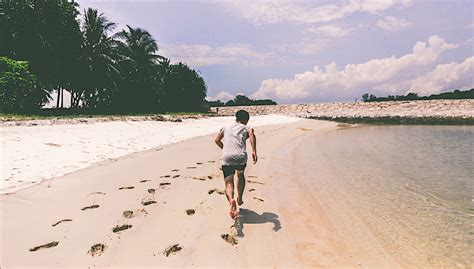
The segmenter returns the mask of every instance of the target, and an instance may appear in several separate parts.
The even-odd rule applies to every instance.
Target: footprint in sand
[[[207,176],[208,179],[213,179],[213,177],[211,176]]]
[[[123,187],[117,188],[120,190],[125,190],[134,189],[134,186],[126,186],[128,187]]]
[[[195,214],[195,210],[193,209],[189,209],[187,210],[186,211],[187,215],[191,215]]]
[[[192,178],[197,180],[204,181],[206,180],[206,178],[198,177],[192,177]]]
[[[148,189],[148,191],[147,189],[148,193],[153,194],[155,194],[155,189]]]
[[[93,209],[101,207],[98,205],[92,205],[90,206],[84,207],[80,210],[84,211],[89,209]]]
[[[166,249],[164,249],[166,250],[162,253],[167,257],[172,254],[176,254],[174,253],[178,252],[182,250],[182,248],[179,244],[175,244],[175,245],[170,246]]]
[[[180,177],[180,175],[176,175],[171,178],[176,178]]]
[[[152,200],[148,201],[144,201],[141,203],[145,206],[149,206],[147,205],[158,203],[156,201]]]
[[[29,249],[30,252],[33,252],[43,248],[49,248],[57,246],[59,243],[58,241],[54,241],[52,242],[38,246]]]
[[[232,245],[234,245],[238,244],[238,240],[232,235],[226,234],[222,234],[221,237],[223,240]]]
[[[215,161],[211,160],[207,162],[211,163],[215,163]]]
[[[178,169],[174,169],[170,171],[174,172],[178,172],[180,170]]]
[[[125,224],[120,226],[118,225],[116,226],[111,230],[115,233],[126,230],[132,227],[132,225]]]
[[[94,194],[101,195],[106,195],[106,193],[100,192],[93,192],[89,194],[92,195],[96,195]]]
[[[65,222],[69,222],[73,220],[71,219],[65,219],[61,220],[53,224],[52,223],[52,227],[54,227],[60,224],[61,223]]]
[[[251,178],[257,178],[257,176],[249,175],[246,177]]]
[[[134,214],[134,212],[130,210],[125,210],[127,211],[123,211],[123,217],[128,218],[133,218]]]
[[[166,182],[162,182],[164,183],[161,183],[158,185],[163,186],[169,185],[172,183]]]
[[[193,166],[189,166],[189,167],[186,168],[188,169],[195,169],[197,168]]]
[[[198,165],[202,165],[204,163],[198,162],[195,163]]]
[[[160,176],[160,178],[168,178],[172,176],[170,175],[163,175],[165,176]]]
[[[140,183],[150,182],[149,181],[151,180],[141,180]]]
[[[88,255],[89,254],[94,257],[96,256],[100,256],[105,249],[107,245],[100,243],[98,244],[94,244],[96,245],[91,246],[90,250],[88,251]]]
[[[261,202],[264,202],[264,200],[260,198],[256,197],[254,197],[252,198]]]
[[[247,180],[247,182],[251,183],[264,185],[266,183],[259,182],[257,181]]]
[[[50,143],[44,143],[44,145],[52,146],[57,147],[61,147],[61,145],[60,144]]]
[[[208,194],[211,194],[215,192],[221,195],[224,195],[224,191],[217,189],[212,189],[208,191]]]
[[[247,191],[251,192],[256,190],[252,188]]]

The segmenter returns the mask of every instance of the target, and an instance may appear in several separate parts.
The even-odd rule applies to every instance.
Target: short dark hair
[[[236,120],[240,122],[245,122],[249,120],[249,116],[250,117],[248,112],[244,110],[240,110],[236,112],[235,117],[236,115]]]

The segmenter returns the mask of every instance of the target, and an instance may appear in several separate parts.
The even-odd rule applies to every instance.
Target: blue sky
[[[254,98],[271,98],[281,103],[352,101],[366,92],[382,95],[416,92],[423,95],[441,92],[457,88],[474,88],[473,15],[473,1],[380,0],[314,1],[145,1],[79,0],[82,9],[89,7],[97,8],[121,27],[127,25],[144,28],[154,36],[160,48],[158,53],[169,58],[174,62],[182,61],[201,72],[208,86],[208,99],[229,99],[239,93],[243,93]]]

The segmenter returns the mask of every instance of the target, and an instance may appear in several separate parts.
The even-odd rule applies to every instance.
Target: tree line
[[[117,30],[117,25],[96,9],[88,8],[80,15],[78,2],[63,0],[0,0],[0,112],[31,113],[38,112],[44,104],[51,100],[53,95],[57,95],[56,108],[64,108],[64,91],[70,92],[71,108],[90,113],[137,113],[187,111],[200,111],[204,108],[207,87],[200,73],[183,63],[171,64],[170,60],[158,54],[158,45],[153,36],[144,29],[127,25],[125,29]]]
[[[372,94],[366,93],[362,95],[362,99],[364,102],[385,101],[395,101],[418,100],[422,100],[445,99],[474,99],[474,87],[473,89],[462,91],[458,89],[451,92],[447,92],[438,94],[434,94],[427,96],[419,96],[415,93],[408,93],[405,95],[389,95],[386,97],[378,97]]]
[[[274,101],[269,99],[256,99],[258,100],[251,99],[244,95],[237,95],[234,99],[224,102],[220,100],[211,101],[207,101],[207,105],[210,107],[214,107],[233,106],[242,106],[261,105],[274,105],[278,104]]]

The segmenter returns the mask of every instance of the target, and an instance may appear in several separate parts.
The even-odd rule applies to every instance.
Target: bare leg
[[[231,218],[235,219],[237,217],[236,206],[236,202],[234,199],[234,183],[233,179],[234,175],[231,175],[225,178],[225,191],[228,202],[229,200],[230,208],[230,214]]]
[[[225,191],[227,199],[229,202],[233,200],[234,198],[234,175],[230,175],[224,179],[225,181]]]
[[[243,203],[243,194],[245,187],[245,183],[246,183],[245,179],[244,172],[243,170],[238,170],[236,171],[237,175],[237,191],[238,189],[237,203],[238,205],[242,205]]]

